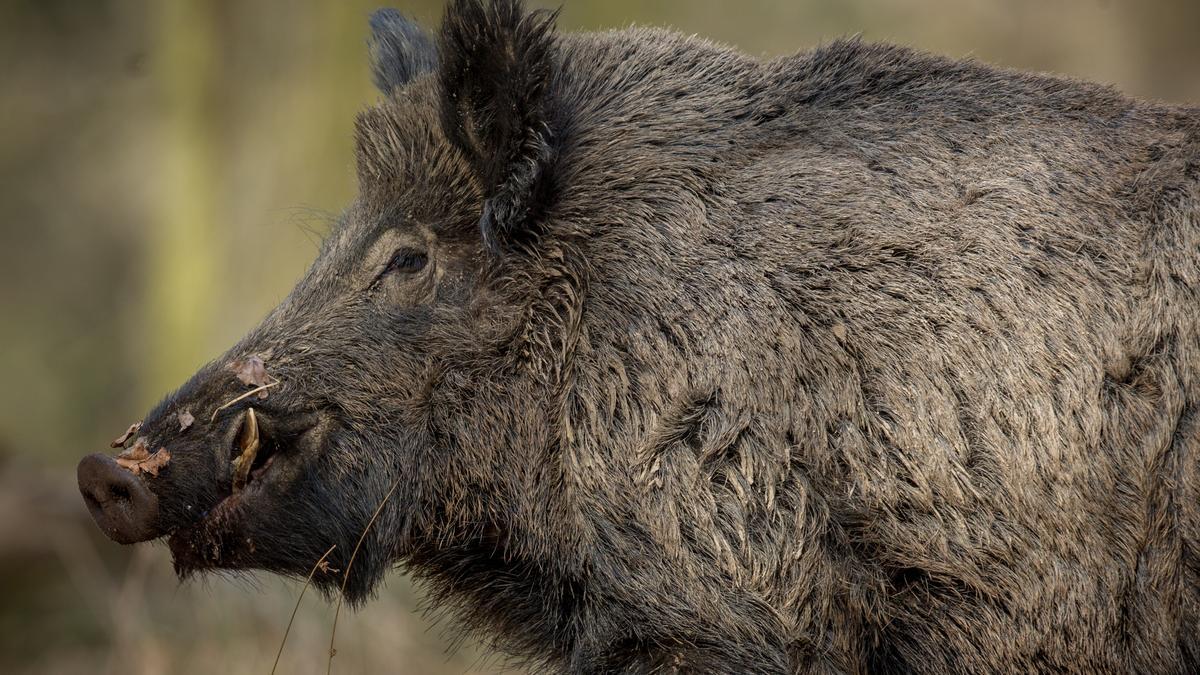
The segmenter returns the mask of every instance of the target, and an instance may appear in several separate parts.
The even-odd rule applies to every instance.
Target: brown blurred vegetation
[[[163,547],[121,548],[104,540],[90,524],[74,487],[74,461],[104,444],[207,359],[217,355],[282,297],[312,258],[323,230],[353,193],[351,130],[355,111],[372,100],[364,44],[370,1],[8,0],[0,3],[0,278],[0,669],[4,672],[267,673],[300,584],[264,576],[176,584]],[[566,0],[559,24],[566,29],[620,27],[634,22],[670,25],[765,55],[791,52],[839,35],[856,33],[1020,68],[1052,71],[1114,84],[1133,95],[1200,103],[1200,2],[1112,0]],[[341,620],[338,672],[493,672],[501,665],[470,644],[452,650],[452,636],[416,613],[420,593],[396,573],[377,604]],[[323,672],[331,609],[313,594],[306,597],[280,671]],[[440,2],[413,0],[400,7],[430,25],[437,24]]]

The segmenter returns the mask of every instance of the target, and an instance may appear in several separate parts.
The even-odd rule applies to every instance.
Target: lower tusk
[[[241,449],[241,454],[233,460],[234,471],[232,489],[234,493],[239,492],[247,483],[251,469],[260,446],[259,431],[254,408],[247,408],[247,417],[242,426],[238,442]]]

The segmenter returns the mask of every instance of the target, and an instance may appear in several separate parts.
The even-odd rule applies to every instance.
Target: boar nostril
[[[157,536],[156,522],[158,517],[157,498],[142,481],[106,455],[94,454],[86,457],[78,464],[77,475],[79,488],[89,512],[100,529],[114,541],[125,544],[148,540]]]

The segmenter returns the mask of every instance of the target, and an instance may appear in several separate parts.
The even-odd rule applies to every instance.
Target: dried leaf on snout
[[[139,438],[135,444],[118,455],[115,459],[117,464],[137,475],[144,472],[157,478],[160,470],[168,464],[171,458],[170,453],[164,448],[159,448],[156,452],[150,453],[145,438]]]

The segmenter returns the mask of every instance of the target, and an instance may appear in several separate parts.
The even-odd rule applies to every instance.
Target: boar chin
[[[226,496],[198,521],[175,530],[166,538],[173,557],[176,572],[181,576],[209,569],[246,569],[255,567],[254,560],[257,547],[253,536],[249,536],[245,524],[253,512],[253,501],[263,493],[262,482],[258,480],[250,482],[241,492]]]

